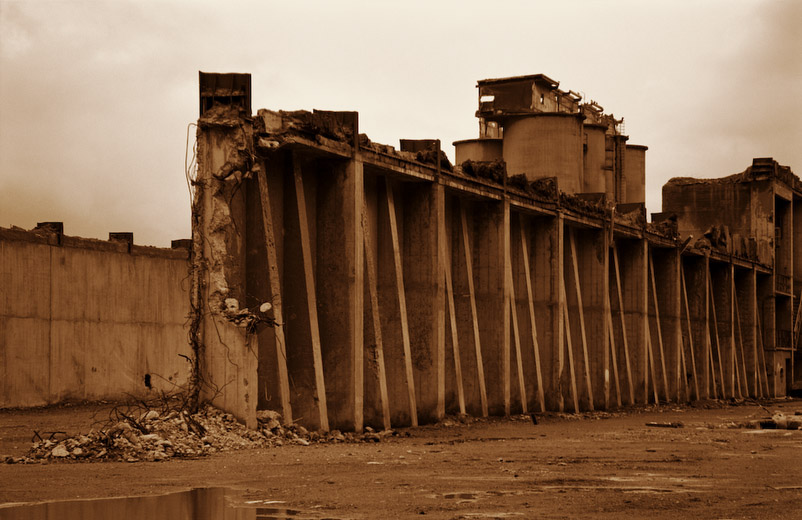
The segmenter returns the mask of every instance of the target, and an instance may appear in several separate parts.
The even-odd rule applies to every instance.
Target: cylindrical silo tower
[[[607,170],[604,169],[606,156],[605,141],[605,132],[607,128],[605,125],[597,124],[587,124],[583,125],[585,142],[584,151],[583,192],[590,193],[606,193],[612,189],[607,187]]]
[[[467,139],[454,142],[456,163],[457,165],[461,165],[465,160],[478,161],[489,161],[501,160],[503,157],[503,147],[501,138],[480,138],[478,139]]]
[[[503,146],[503,157],[506,162],[508,175],[526,174],[527,179],[532,180],[544,177],[557,177],[559,190],[568,193],[583,192],[583,139],[582,122],[585,116],[575,113],[532,113],[534,114],[509,119],[504,123]]]
[[[640,145],[633,145],[627,144],[624,165],[625,200],[622,202],[629,203],[645,203],[645,156],[647,147]]]

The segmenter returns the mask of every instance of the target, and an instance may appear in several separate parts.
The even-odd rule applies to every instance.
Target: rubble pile
[[[722,427],[730,429],[753,429],[770,430],[774,429],[783,430],[798,430],[802,429],[802,412],[797,411],[794,415],[788,415],[781,412],[774,413],[771,417],[767,417],[741,422],[732,422],[724,423]]]
[[[583,212],[583,213],[605,217],[608,211],[605,205],[602,201],[598,201],[588,200],[580,196],[569,194],[561,191],[559,195],[560,204],[564,207]]]
[[[646,223],[647,230],[653,233],[676,239],[679,239],[678,224],[678,220],[676,214],[673,214],[668,217],[658,222]]]
[[[31,463],[45,461],[125,461],[129,462],[148,461],[159,461],[174,458],[203,456],[218,452],[251,448],[263,448],[286,445],[298,445],[307,446],[313,443],[378,442],[389,436],[398,435],[393,429],[377,432],[368,427],[360,434],[335,430],[323,433],[309,431],[301,425],[281,425],[281,415],[273,411],[258,411],[258,426],[256,430],[248,429],[231,415],[206,404],[198,413],[191,414],[184,410],[161,414],[155,410],[149,410],[136,417],[126,415],[124,419],[105,428],[82,435],[58,439],[37,439],[25,457],[5,457],[1,460],[6,463]]]
[[[760,261],[760,253],[759,249],[761,245],[757,239],[753,237],[746,237],[738,233],[732,233],[727,225],[715,225],[708,228],[696,241],[694,245],[696,248],[704,250],[716,250],[722,253],[735,255],[735,256],[747,259],[754,259]],[[767,242],[765,239],[761,242]]]
[[[300,135],[308,138],[315,139],[320,136],[337,141],[349,143],[354,139],[354,126],[346,121],[347,114],[329,111],[317,110],[310,112],[305,110],[289,111],[275,111],[264,109],[259,109],[254,124],[255,129],[258,134],[267,135],[278,137],[288,134]]]
[[[461,172],[468,176],[488,180],[497,184],[503,184],[506,173],[506,164],[503,160],[489,161],[479,161],[465,160],[460,166]]]
[[[447,171],[453,171],[453,166],[444,151],[434,148],[430,148],[426,150],[416,152],[415,159],[418,162],[437,165],[438,159],[439,157],[439,164],[441,169]]]

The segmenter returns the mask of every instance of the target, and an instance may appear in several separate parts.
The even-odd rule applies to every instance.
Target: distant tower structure
[[[594,101],[583,103],[581,95],[573,90],[566,91],[559,88],[559,82],[541,74],[531,75],[481,80],[477,83],[479,99],[476,115],[479,120],[479,138],[455,142],[457,164],[466,160],[479,161],[505,160],[509,176],[523,174],[531,181],[546,177],[556,177],[560,190],[569,193],[603,193],[609,201],[616,203],[645,203],[645,146],[627,145],[628,136],[624,135],[623,120],[606,113],[601,105]]]

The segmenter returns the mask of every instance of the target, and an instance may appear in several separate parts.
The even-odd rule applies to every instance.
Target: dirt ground
[[[495,518],[802,518],[802,430],[726,429],[724,424],[769,416],[765,409],[753,403],[733,406],[702,402],[694,407],[671,406],[581,419],[551,415],[539,417],[537,426],[530,420],[487,420],[464,425],[450,423],[398,431],[400,435],[378,443],[289,446],[222,453],[202,458],[150,463],[96,463],[0,464],[0,503],[157,494],[215,485],[243,490],[248,498],[280,502],[316,518]],[[0,454],[23,455],[34,431],[86,432],[94,420],[105,418],[103,406],[78,406],[21,411],[0,411]],[[764,401],[765,408],[787,414],[802,413],[802,400]],[[648,427],[646,422],[683,422],[683,428]]]

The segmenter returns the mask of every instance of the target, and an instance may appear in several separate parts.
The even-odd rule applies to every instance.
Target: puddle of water
[[[492,519],[522,517],[524,513],[510,512],[492,512],[490,513],[464,513],[456,518],[462,519],[477,518],[483,518]]]
[[[453,492],[443,494],[442,497],[448,500],[455,500],[459,504],[476,502],[482,498],[518,495],[523,494],[519,491],[497,490],[492,490],[490,491]],[[439,498],[439,495],[430,495],[430,498]]]
[[[225,488],[201,488],[188,491],[155,496],[59,501],[50,502],[0,505],[0,520],[47,520],[55,518],[62,520],[100,520],[118,518],[146,518],[154,520],[273,520],[283,519],[302,520],[322,520],[321,516],[316,514],[282,506],[280,501],[266,500],[243,501],[240,492]]]
[[[473,493],[464,492],[460,493],[449,493],[442,495],[446,499],[451,499],[470,500],[474,500],[478,499],[478,493]]]

